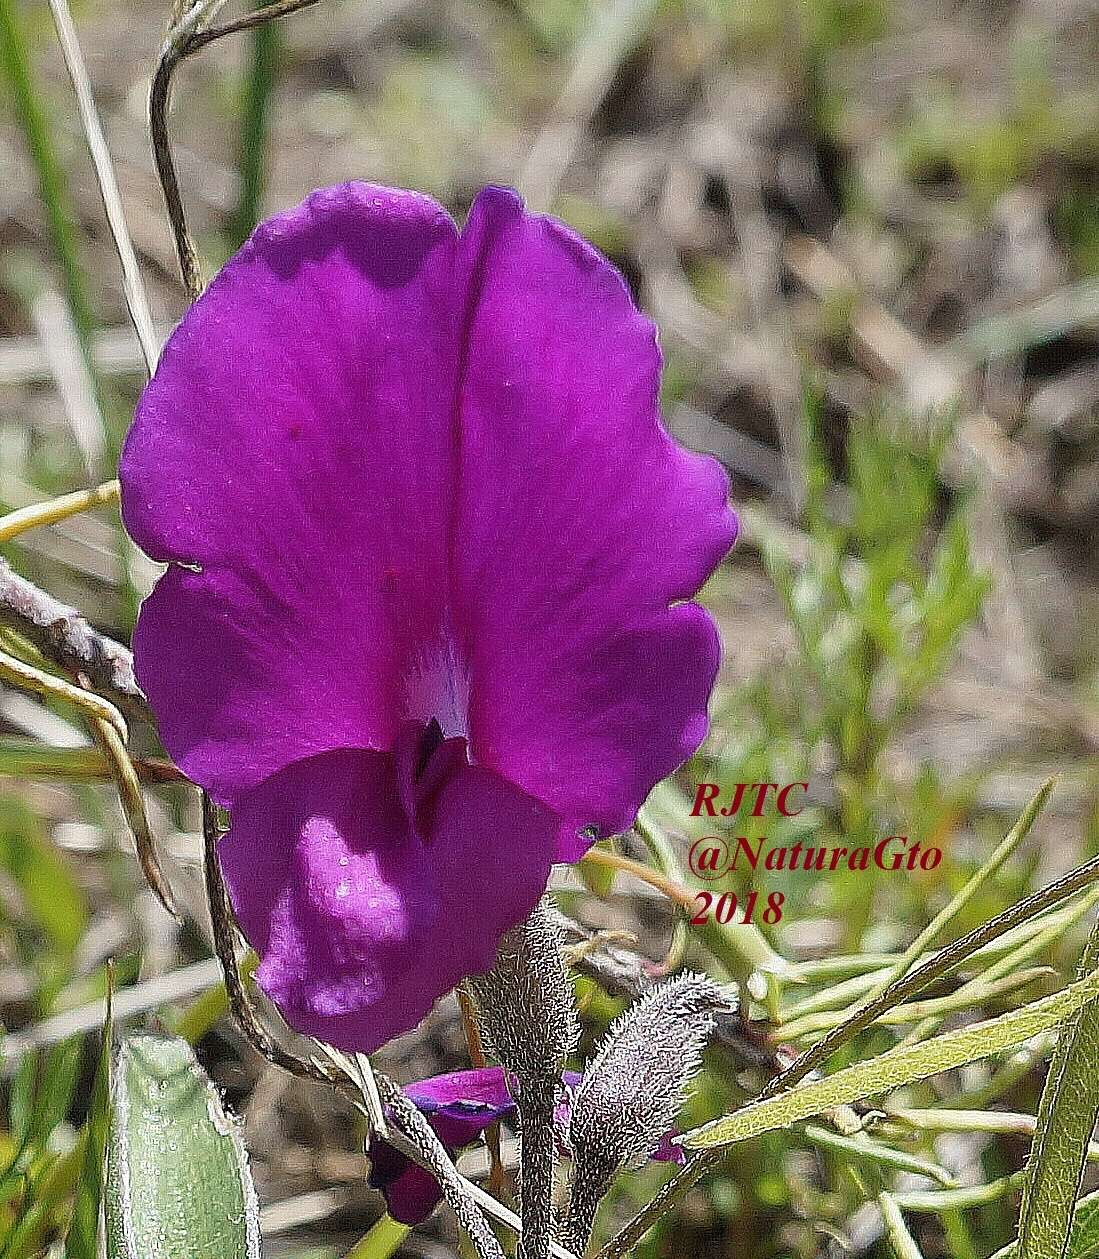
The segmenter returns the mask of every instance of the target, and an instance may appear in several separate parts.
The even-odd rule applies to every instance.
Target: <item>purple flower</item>
[[[425,1116],[452,1158],[462,1149],[476,1141],[493,1122],[511,1119],[516,1109],[503,1068],[493,1067],[448,1073],[411,1084],[403,1090]],[[383,1140],[372,1138],[368,1151],[371,1163],[369,1184],[383,1194],[390,1217],[402,1223],[415,1226],[427,1218],[438,1204],[442,1195],[433,1177]],[[565,1071],[562,1078],[562,1094],[554,1114],[555,1126],[560,1133],[567,1130],[572,1095],[582,1079],[581,1073]],[[675,1131],[666,1134],[651,1160],[686,1163],[684,1148],[672,1143]]]
[[[477,1140],[492,1123],[511,1116],[516,1108],[501,1067],[452,1072],[412,1084],[403,1090],[425,1116],[452,1158],[459,1150]],[[383,1193],[390,1216],[401,1223],[415,1225],[427,1218],[442,1198],[437,1182],[431,1175],[383,1140],[372,1138],[368,1151],[371,1162],[369,1185]]]
[[[500,935],[531,912],[554,861],[577,860],[596,834],[626,829],[651,787],[691,755],[704,736],[720,646],[711,619],[690,600],[734,539],[736,525],[718,464],[677,447],[662,428],[657,400],[660,360],[652,324],[636,310],[617,271],[559,222],[526,214],[515,193],[492,187],[479,194],[462,233],[435,201],[412,193],[350,183],[323,191],[261,225],[181,321],[141,399],[121,460],[124,520],[136,542],[169,568],[143,606],[133,638],[139,677],[175,762],[233,813],[220,854],[238,920],[261,960],[257,978],[292,1026],[349,1050],[369,1051],[414,1025],[457,980],[491,967]]]

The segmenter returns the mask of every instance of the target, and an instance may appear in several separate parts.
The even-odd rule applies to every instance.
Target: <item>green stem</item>
[[[67,299],[90,373],[95,378],[91,355],[91,336],[95,322],[79,262],[76,240],[75,215],[67,196],[64,172],[53,144],[45,110],[35,87],[22,16],[15,0],[0,0],[0,61],[11,88],[15,108],[37,176],[40,195],[45,209],[51,246],[62,271]]]
[[[228,229],[231,247],[235,249],[244,243],[259,219],[266,185],[268,124],[270,101],[276,80],[281,46],[281,33],[276,23],[268,22],[256,27],[251,34],[250,60],[244,98],[239,140],[240,189],[238,202]],[[254,7],[263,8],[263,0]]]

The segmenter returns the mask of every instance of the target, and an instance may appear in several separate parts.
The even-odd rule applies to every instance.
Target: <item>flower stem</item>
[[[694,895],[690,890],[661,874],[643,863],[621,855],[598,848],[592,848],[584,856],[584,861],[609,867],[631,874],[663,893],[666,897],[684,909],[694,907],[695,899]]]
[[[553,1212],[552,1201],[554,1180],[555,1148],[553,1125],[553,1101],[541,1098],[524,1100],[520,1097],[519,1118],[521,1153],[520,1195],[523,1229],[517,1259],[549,1259],[553,1228]]]

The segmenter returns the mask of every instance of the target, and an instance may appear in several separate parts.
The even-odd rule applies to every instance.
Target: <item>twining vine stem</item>
[[[192,302],[201,295],[203,288],[202,273],[197,251],[188,229],[169,135],[168,118],[172,80],[175,70],[183,60],[217,40],[314,5],[318,0],[276,0],[276,2],[225,23],[206,27],[198,25],[213,6],[206,4],[195,5],[170,31],[161,54],[153,80],[149,103],[150,128],[155,161],[175,242],[183,280]]]

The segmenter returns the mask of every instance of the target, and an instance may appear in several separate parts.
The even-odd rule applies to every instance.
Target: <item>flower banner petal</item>
[[[470,739],[476,756],[559,811],[571,825],[560,856],[577,856],[576,826],[593,824],[606,833],[628,827],[648,791],[696,749],[706,731],[706,703],[717,669],[717,637],[704,612],[668,606],[692,597],[735,539],[736,519],[728,506],[726,477],[716,462],[678,447],[663,429],[658,402],[660,359],[653,325],[636,308],[619,273],[593,248],[557,221],[525,213],[516,194],[491,187],[480,195],[461,238],[460,254],[471,291],[461,398],[461,477],[452,597],[467,638],[470,666]]]
[[[302,206],[268,220],[227,264],[176,329],[141,400],[120,461],[124,520],[135,541],[154,558],[190,567],[170,572],[143,608],[135,640],[138,677],[156,711],[164,744],[183,770],[225,802],[294,759],[338,746],[389,747],[399,719],[410,663],[439,632],[445,587],[455,450],[450,416],[457,380],[452,280],[456,228],[439,205],[417,194],[350,184],[315,192]]]

